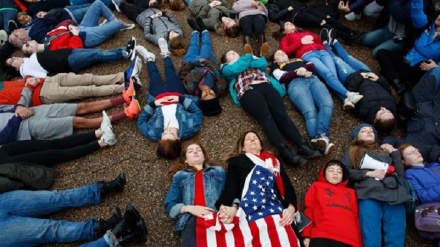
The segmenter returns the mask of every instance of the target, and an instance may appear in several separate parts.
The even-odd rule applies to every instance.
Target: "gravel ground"
[[[170,182],[166,178],[166,172],[173,162],[157,158],[155,154],[156,144],[145,139],[137,129],[135,120],[122,120],[114,125],[114,129],[118,142],[115,146],[103,149],[84,158],[55,166],[61,173],[52,189],[64,189],[80,186],[100,180],[113,178],[123,171],[127,176],[127,185],[124,192],[106,197],[99,205],[76,209],[70,209],[51,216],[55,219],[64,219],[74,221],[83,221],[90,217],[107,218],[113,206],[124,208],[127,203],[133,203],[139,210],[146,220],[149,233],[146,246],[179,246],[179,236],[172,231],[174,223],[165,212],[163,205],[163,200]],[[229,95],[221,99],[223,113],[215,117],[205,118],[200,134],[193,138],[201,142],[207,149],[213,159],[221,161],[223,156],[230,151],[241,133],[249,129],[257,130],[268,144],[258,124],[241,109],[234,106]],[[331,125],[330,137],[336,148],[332,155],[326,159],[341,157],[349,144],[351,129],[361,122],[349,113],[343,111],[341,101],[334,96],[335,107]],[[314,181],[324,159],[309,162],[304,168],[285,167],[296,189],[297,195],[301,202],[310,184]],[[159,49],[146,41],[143,36],[143,30],[137,26],[134,30],[121,31],[99,48],[108,49],[124,46],[131,36],[136,36],[137,42],[157,55],[159,70],[163,72],[163,61],[159,55]],[[218,59],[228,50],[233,49],[242,52],[242,37],[230,39],[212,33],[214,52]],[[371,58],[369,49],[358,46],[345,46],[351,54],[367,63],[374,71],[378,72],[378,63]],[[96,66],[86,71],[97,74],[108,74],[124,70],[129,65],[127,61]],[[430,242],[419,238],[413,226],[413,221],[408,220],[406,246],[431,246]],[[292,106],[286,96],[285,101],[289,114],[303,134],[306,135],[304,121],[298,113]],[[186,41],[189,42],[191,30],[186,23],[186,17],[191,15],[188,10],[175,13],[182,25],[186,34]],[[149,79],[145,65],[140,77],[143,84],[142,90],[139,94],[141,105],[145,104],[145,96],[148,86]],[[369,19],[363,19],[356,23],[346,23],[352,27],[361,30],[369,30],[375,20]],[[278,46],[278,42],[273,39],[270,34],[278,28],[275,24],[269,23],[266,30],[267,37],[273,52]],[[173,57],[174,64],[179,67],[182,58]],[[114,113],[122,109],[110,109],[108,113]],[[129,21],[119,13],[116,13],[117,17]],[[275,151],[271,145],[265,145],[270,150]],[[78,242],[67,246],[79,246]],[[46,246],[65,246],[60,244]]]

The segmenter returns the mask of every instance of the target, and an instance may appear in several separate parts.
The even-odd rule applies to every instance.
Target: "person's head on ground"
[[[161,2],[160,2],[157,0],[150,0],[149,3],[149,8],[152,8],[161,9]]]
[[[167,175],[171,180],[175,173],[181,170],[188,169],[192,169],[195,171],[199,171],[205,168],[204,165],[208,163],[210,164],[214,163],[210,159],[208,154],[204,146],[196,142],[192,142],[184,147],[181,151],[178,162],[170,168]]]
[[[21,49],[24,55],[28,56],[32,55],[32,54],[37,52],[38,48],[38,44],[35,40],[31,40],[24,44]]]
[[[23,45],[27,43],[27,31],[24,29],[20,28],[13,31],[9,36],[9,41],[13,46],[17,48],[21,48]]]
[[[398,148],[399,153],[401,154],[402,162],[406,169],[412,166],[424,166],[424,159],[422,155],[419,150],[410,144],[407,143],[402,145]]]
[[[235,146],[233,150],[233,153],[237,154],[246,153],[251,153],[257,155],[259,155],[263,149],[263,144],[259,135],[254,131],[245,131],[247,132],[243,133],[237,141]]]
[[[375,143],[376,141],[377,136],[377,132],[375,128],[371,125],[366,123],[364,123],[355,127],[351,135],[351,139],[355,142],[360,141],[358,142],[363,142],[368,144]]]
[[[337,160],[329,160],[331,161],[327,162],[324,168],[324,176],[327,182],[331,184],[336,185],[342,182],[346,176],[345,171],[344,165],[339,161]]]
[[[24,11],[22,12],[18,12],[17,14],[17,18],[18,22],[22,25],[24,25],[31,22],[32,21],[32,17],[25,12]]]
[[[277,63],[286,62],[290,61],[288,56],[283,50],[280,49],[276,51],[273,55],[273,59],[270,59],[273,61]]]
[[[289,21],[285,22],[281,21],[279,24],[279,30],[272,33],[272,36],[277,40],[279,40],[285,36],[286,34],[291,33],[298,31],[297,27],[291,22]]]
[[[156,152],[158,156],[163,158],[172,160],[178,157],[181,151],[181,142],[178,135],[179,131],[177,128],[171,127],[169,127],[163,130],[165,131],[162,134],[161,140],[159,141],[158,146]]]
[[[23,63],[24,61],[22,57],[11,57],[6,60],[6,65],[10,67],[15,68],[16,71],[19,71],[20,67]]]
[[[221,63],[226,64],[224,63],[230,64],[234,63],[236,61],[240,58],[240,56],[237,52],[233,50],[230,50],[224,54],[221,58]]]
[[[204,116],[215,116],[221,113],[222,109],[220,104],[219,99],[216,94],[215,91],[208,86],[206,85],[200,85],[199,88],[201,92],[200,95],[200,99],[199,106]]]
[[[237,23],[234,19],[225,16],[221,18],[221,26],[224,31],[225,35],[231,38],[233,38],[238,37],[239,33],[239,28]]]
[[[178,33],[175,31],[170,31],[169,34],[168,41],[169,39],[168,45],[169,43],[170,52],[174,55],[178,57],[182,57],[186,52],[187,48],[184,42],[184,40],[182,36]]]
[[[383,134],[387,134],[393,131],[396,125],[396,119],[393,113],[388,109],[384,107],[382,107],[376,112],[374,120],[374,126],[377,130],[378,132]]]
[[[371,125],[366,123],[362,123],[354,128],[351,135],[352,142],[349,149],[349,156],[354,168],[359,169],[360,167],[360,161],[367,151],[381,152],[378,146],[377,139],[377,132],[375,128]]]
[[[184,3],[182,0],[169,0],[170,8],[171,10],[176,11],[180,11],[184,10],[186,5]]]

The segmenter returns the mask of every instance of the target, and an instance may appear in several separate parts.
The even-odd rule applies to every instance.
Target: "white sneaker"
[[[362,14],[356,14],[353,12],[351,12],[347,14],[346,13],[345,17],[348,21],[352,21],[361,19]]]
[[[148,51],[144,46],[138,45],[137,45],[135,49],[138,54],[143,57],[145,63],[149,61],[153,61],[154,62],[156,58],[154,53]]]
[[[115,8],[118,12],[121,12],[120,7],[120,5],[122,1],[120,0],[113,0],[110,2],[112,2]]]
[[[158,43],[159,47],[161,51],[161,55],[164,57],[166,57],[170,55],[170,52],[168,48],[168,44],[166,40],[163,38],[159,38]]]
[[[325,148],[324,153],[324,155],[327,155],[333,152],[335,148],[335,145],[333,143],[329,143]]]
[[[343,110],[347,110],[346,111],[354,109],[355,106],[354,105],[347,97],[344,101],[343,108]]]
[[[325,148],[329,145],[330,141],[328,137],[324,134],[319,135],[315,136],[315,138],[311,140],[311,145],[314,147],[321,148]]]
[[[133,29],[135,26],[135,24],[130,23],[126,23],[121,21],[122,25],[122,29],[121,27],[120,31]]]
[[[358,103],[363,97],[363,95],[358,94],[360,93],[354,92],[348,92],[347,95],[347,99],[348,99],[354,104]],[[344,102],[345,104],[345,101]]]
[[[132,73],[132,77],[134,77],[136,79],[135,82],[136,83],[140,86],[142,86],[142,84],[140,80],[139,75],[140,74],[142,69],[142,65],[141,58],[140,58],[136,56],[135,61],[135,65],[134,69]]]
[[[103,134],[100,139],[101,140],[105,143],[110,146],[115,144],[116,142],[116,138],[113,132],[110,118],[109,117],[105,111],[103,111],[103,115],[101,124],[100,128],[103,133]]]

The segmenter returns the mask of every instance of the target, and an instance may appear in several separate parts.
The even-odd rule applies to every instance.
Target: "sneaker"
[[[199,27],[197,25],[196,21],[193,19],[189,17],[187,19],[188,26],[189,25],[193,31],[200,31]]]
[[[170,54],[170,52],[168,48],[168,44],[166,40],[163,38],[159,38],[158,40],[158,44],[161,51],[161,54],[164,58],[169,56]]]
[[[348,92],[347,94],[347,98],[354,104],[358,103],[363,97],[363,95],[358,94],[360,93],[354,92]]]
[[[133,76],[138,78],[140,73],[141,73],[142,65],[141,61],[139,57],[135,56],[135,59],[130,63],[129,67],[125,70],[124,75],[125,83],[127,83],[129,82],[131,77],[133,77]]]
[[[137,99],[133,98],[128,106],[126,105],[124,105],[124,112],[129,119],[133,119],[138,117],[140,112],[140,107],[139,103]]]
[[[325,135],[327,134],[319,134],[321,135],[316,135],[314,139],[311,140],[311,145],[314,147],[321,148],[325,148],[330,143],[329,138]]]
[[[346,20],[351,21],[362,19],[361,18],[362,15],[360,14],[356,14],[353,12],[351,12],[345,15]]]
[[[112,2],[115,8],[118,12],[121,12],[120,7],[120,3],[121,5],[122,0],[113,0],[110,2]]]
[[[253,54],[253,49],[251,45],[249,44],[245,44],[244,47],[244,53],[247,54]]]
[[[106,112],[104,110],[101,124],[100,128],[103,133],[103,134],[100,139],[101,140],[108,145],[114,145],[116,142],[116,138],[113,132],[111,121]]]
[[[269,44],[266,42],[262,44],[260,48],[260,57],[261,57],[265,56],[269,54],[270,50]]]
[[[140,91],[142,88],[142,84],[139,79],[140,78],[138,78],[134,76],[132,77],[131,78],[132,82],[133,81],[134,88],[136,93],[140,92]]]
[[[355,106],[354,105],[347,97],[344,101],[343,107],[343,111],[344,110],[348,111],[354,109]]]
[[[328,32],[328,41],[330,45],[333,45],[334,43],[337,39],[336,31],[334,29],[330,29]]]
[[[329,30],[327,28],[323,28],[322,30],[321,28],[320,34],[320,38],[322,42],[326,42],[325,41],[329,42]]]
[[[328,143],[328,144],[325,148],[325,149],[323,153],[324,155],[328,155],[330,154],[334,151],[335,147],[336,146],[332,143]]]
[[[126,50],[128,54],[127,58],[128,57],[132,62],[135,57],[135,54],[136,40],[134,36],[132,36],[126,47]]]
[[[103,19],[103,21],[98,25],[101,26],[107,23],[108,22],[107,19]]]
[[[137,45],[135,49],[138,54],[143,57],[145,63],[151,61],[153,61],[154,62],[156,57],[154,56],[156,55],[148,51],[144,46],[138,45]]]
[[[122,24],[122,29],[121,27],[120,31],[133,29],[135,26],[135,24],[127,23],[126,23],[122,21],[120,21]]]
[[[128,88],[127,86],[126,89],[123,90],[122,94],[124,101],[128,104],[130,104],[133,98],[136,94],[136,93],[133,80],[130,77],[130,80],[128,84]]]
[[[203,30],[207,30],[207,29],[204,23],[202,18],[201,17],[197,17],[196,20],[197,25],[199,28],[200,32],[205,31]]]

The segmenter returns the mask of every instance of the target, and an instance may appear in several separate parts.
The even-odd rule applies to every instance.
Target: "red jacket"
[[[296,32],[291,32],[285,35],[280,41],[280,49],[284,51],[289,57],[300,58],[306,53],[310,51],[317,50],[325,50],[325,47],[319,37],[315,34],[311,32],[305,31],[301,32],[295,31]],[[307,35],[312,35],[314,43],[310,44],[302,44],[301,39]]]
[[[338,241],[356,247],[362,247],[362,242],[358,217],[358,208],[355,190],[347,187],[348,179],[348,170],[343,166],[344,175],[342,182],[336,185],[331,184],[325,179],[324,172],[325,164],[320,171],[317,180],[311,186],[307,192],[305,198],[305,206],[304,213],[313,222],[302,231],[302,237],[313,238],[324,238]]]
[[[25,82],[21,81],[2,81],[4,82],[0,82],[0,104],[9,105],[13,105],[17,104],[21,97],[21,95],[22,91],[25,86]],[[40,93],[43,82],[42,81],[44,79],[39,79],[42,80],[40,82],[35,88],[29,85],[28,86],[29,89],[33,90],[31,106],[35,106],[42,105],[43,103],[40,98]]]
[[[60,26],[59,24],[56,28],[51,31],[47,33],[48,38],[58,35],[60,35],[59,36],[50,41],[49,49],[50,51],[62,49],[75,49],[82,48],[84,47],[82,38],[81,37],[74,35],[69,31],[68,26],[72,22],[62,22]]]

